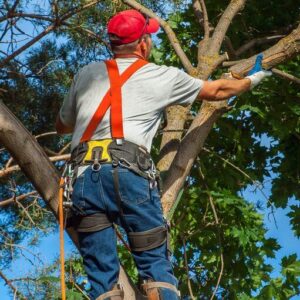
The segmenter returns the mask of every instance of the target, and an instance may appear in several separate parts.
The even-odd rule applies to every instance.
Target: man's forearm
[[[220,88],[218,91],[214,100],[218,101],[230,98],[230,97],[238,95],[250,89],[251,83],[250,79],[246,78],[244,79],[236,80],[232,80],[220,79]]]
[[[204,99],[212,101],[218,101],[227,99],[233,96],[239,95],[240,94],[250,89],[251,81],[247,78],[239,80],[235,80],[221,79],[213,81],[205,81],[203,87],[200,92],[198,98],[200,99]]]

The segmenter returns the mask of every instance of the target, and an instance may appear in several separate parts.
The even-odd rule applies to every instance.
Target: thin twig
[[[61,26],[63,22],[75,15],[78,14],[84,10],[102,1],[98,0],[96,1],[94,0],[82,6],[77,7],[66,13],[62,16],[61,17],[54,20],[53,19],[49,19],[46,21],[50,21],[54,23],[50,25],[47,28],[39,34],[30,41],[8,56],[0,61],[0,68],[4,66],[11,60],[30,47],[38,41],[60,26]],[[42,17],[44,16],[35,15],[35,17]]]
[[[5,169],[7,169],[12,163],[14,159],[13,158],[12,156],[7,162],[5,166]]]
[[[249,179],[255,187],[259,189],[259,190],[263,196],[267,201],[269,204],[271,208],[271,212],[276,228],[278,227],[277,224],[276,217],[275,219],[274,205],[269,199],[264,192],[262,188],[262,183],[259,182],[253,179],[246,173],[242,170],[227,159],[224,158],[218,154],[204,147],[203,146],[203,151],[207,152],[214,155],[215,156],[226,163]]]
[[[61,61],[62,62],[64,61],[61,59],[54,59],[56,60],[52,60],[48,62],[47,63],[47,64],[40,69],[36,74],[39,75],[43,72],[44,68],[45,69],[51,64],[55,62]]]
[[[11,282],[4,274],[0,269],[0,277],[5,281],[6,285],[7,285],[13,290],[14,294],[14,295],[18,296],[23,300],[27,300],[27,298],[20,292],[18,290]]]
[[[58,153],[60,155],[64,154],[65,152],[66,151],[67,151],[71,144],[71,142],[67,143]]]
[[[12,173],[16,171],[20,171],[20,167],[17,165],[15,165],[8,168],[9,169],[4,169],[0,170],[0,178],[7,176]],[[49,157],[49,159],[51,162],[64,161],[70,159],[70,154],[63,154],[65,155],[60,155],[53,157]]]
[[[54,30],[57,27],[54,25],[50,25],[43,31],[30,41],[8,56],[0,61],[0,68],[5,66],[9,61],[13,59],[21,53],[30,47],[45,36]]]
[[[15,248],[19,248],[21,251],[22,253],[22,250],[27,252],[33,256],[35,258],[42,264],[44,264],[43,260],[39,257],[40,256],[36,254],[27,248],[23,246],[16,244],[4,242],[4,244],[10,247]],[[27,258],[28,260],[30,259],[28,258]],[[25,255],[24,257],[26,257]]]
[[[47,136],[53,135],[57,135],[58,133],[55,131],[50,132],[44,133],[34,136],[36,139]]]
[[[22,207],[21,208],[26,215],[29,220],[32,224],[32,225],[36,226],[36,225],[35,223],[26,209],[22,204],[15,199],[16,204],[17,202],[18,207]]]
[[[73,282],[74,285],[77,290],[82,294],[85,299],[90,300],[90,299],[85,293],[79,286],[76,282]]]
[[[64,21],[88,8],[89,8],[101,2],[103,0],[96,0],[92,1],[91,1],[82,6],[75,8],[63,15],[58,21],[59,22],[60,22]]]
[[[14,13],[7,15],[4,16],[0,18],[0,23],[6,20],[18,17],[19,19],[20,17],[23,18],[34,19],[46,21],[50,22],[54,22],[54,19],[52,18],[47,17],[47,16],[30,13],[26,13],[18,12],[19,13]]]
[[[112,56],[112,53],[110,44],[103,39],[102,38],[101,36],[90,30],[81,26],[75,26],[74,28],[74,24],[71,24],[67,22],[62,22],[62,24],[68,27],[72,30],[74,30],[78,32],[82,35],[82,34],[86,36],[90,37],[94,39],[98,42],[104,45],[108,53]]]
[[[184,236],[180,237],[182,238],[184,254],[185,269],[187,274],[187,280],[190,297],[192,298],[192,300],[196,299],[193,294],[193,292],[190,279],[189,272],[189,268],[187,256],[186,249],[186,243],[185,238]]]
[[[300,84],[300,78],[298,78],[292,75],[282,71],[276,68],[272,68],[271,71],[275,74],[284,79],[295,83]]]
[[[118,229],[118,228],[114,223],[114,228],[118,238],[119,238],[125,247],[130,253],[131,251],[131,249],[127,242],[125,241],[122,235]]]

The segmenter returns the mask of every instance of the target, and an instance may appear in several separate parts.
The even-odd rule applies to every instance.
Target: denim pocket
[[[148,180],[138,175],[127,169],[118,168],[119,186],[119,190],[122,201],[126,203],[138,205],[150,199],[149,184]]]

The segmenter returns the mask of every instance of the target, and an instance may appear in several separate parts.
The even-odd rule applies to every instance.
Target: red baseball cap
[[[126,10],[119,13],[114,16],[109,20],[107,28],[108,30],[108,34],[114,34],[120,39],[112,42],[115,44],[127,44],[135,41],[142,37],[145,34],[150,34],[154,33],[158,31],[160,26],[157,20],[152,18],[144,17],[139,11],[131,9],[133,10]]]

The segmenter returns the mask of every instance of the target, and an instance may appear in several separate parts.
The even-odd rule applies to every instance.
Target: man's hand
[[[248,78],[251,80],[251,84],[250,89],[252,89],[260,83],[260,81],[266,77],[273,75],[271,71],[264,70],[262,67],[263,54],[262,53],[257,55],[255,63],[252,69],[248,72],[248,76],[245,77]]]
[[[252,89],[260,83],[264,78],[272,75],[272,71],[262,70],[252,75],[244,77],[250,79],[251,83],[250,89]]]

